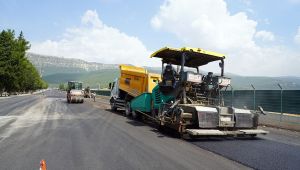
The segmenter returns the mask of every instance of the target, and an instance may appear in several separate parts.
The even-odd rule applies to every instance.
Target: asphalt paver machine
[[[230,87],[231,78],[224,76],[224,63],[225,55],[204,50],[199,48],[173,48],[165,47],[153,53],[151,57],[161,58],[162,62],[162,71],[161,75],[162,79],[153,89],[151,93],[144,93],[131,100],[130,105],[130,110],[136,114],[143,115],[152,119],[158,124],[160,128],[167,127],[174,129],[182,135],[197,136],[226,136],[230,135],[235,136],[255,136],[258,134],[267,134],[268,132],[257,128],[259,115],[263,110],[255,110],[240,109],[229,106],[225,106],[221,92]],[[215,74],[211,72],[200,74],[199,68],[211,62],[219,62],[220,74]]]

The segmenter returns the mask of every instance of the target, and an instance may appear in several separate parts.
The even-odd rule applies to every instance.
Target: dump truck
[[[158,83],[161,79],[161,78],[160,74],[150,73],[145,69],[141,67],[139,67],[128,65],[121,65],[119,66],[120,70],[120,77],[116,79],[115,80],[114,82],[109,84],[109,88],[111,89],[111,94],[110,101],[111,109],[112,111],[116,111],[118,109],[125,109],[125,115],[130,117],[132,112],[131,113],[130,106],[130,101],[143,93],[150,93],[152,90]],[[134,114],[131,116],[136,117],[138,115]]]
[[[136,117],[142,116],[157,123],[159,129],[169,128],[173,129],[182,136],[189,137],[212,136],[250,136],[254,137],[258,134],[267,134],[268,132],[258,128],[258,122],[259,114],[264,114],[263,109],[254,110],[240,109],[229,106],[225,106],[222,93],[231,87],[231,78],[224,76],[224,65],[225,55],[214,52],[208,51],[198,48],[188,48],[190,47],[176,48],[165,47],[151,54],[151,57],[160,58],[162,62],[161,81],[153,88],[146,90],[139,90],[138,93],[126,93],[131,95],[131,100],[126,100],[126,96],[123,98],[127,101],[126,106],[128,112]],[[219,62],[219,66],[221,70],[219,74],[214,74],[213,72],[203,73],[199,71],[201,67],[212,62]],[[120,89],[124,89],[124,86],[131,86],[131,82],[134,78],[128,79],[121,75],[120,84]]]
[[[68,82],[67,93],[67,102],[70,103],[83,103],[84,101],[84,93],[82,89],[82,82],[74,81],[70,81]]]

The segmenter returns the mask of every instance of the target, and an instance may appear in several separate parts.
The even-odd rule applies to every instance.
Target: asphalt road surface
[[[0,169],[38,169],[40,160],[45,158],[48,169],[250,169],[300,169],[300,133],[271,129],[271,134],[253,139],[218,139],[214,138],[189,141],[182,140],[165,133],[160,133],[154,128],[144,123],[131,120],[126,118],[120,114],[107,111],[104,106],[99,107],[100,102],[86,102],[82,104],[67,104],[64,93],[52,89],[43,95],[32,95],[7,98],[0,98]]]
[[[49,91],[42,95],[33,95],[0,99],[0,169],[38,169],[40,160],[45,158],[48,169],[158,169],[246,169],[247,167],[218,155],[202,149],[185,141],[174,138],[161,135],[152,128],[144,124],[127,119],[121,115],[100,109],[87,102],[83,104],[67,104],[64,94],[57,91]]]
[[[286,134],[282,138],[282,140],[277,140],[273,138],[262,137],[254,139],[248,139],[218,138],[202,139],[198,139],[191,142],[194,144],[202,148],[213,152],[223,156],[232,160],[234,160],[247,166],[257,169],[276,170],[274,169],[283,170],[293,169],[295,170],[300,169],[300,148],[299,144],[300,142],[299,133],[297,142],[295,137],[291,141],[282,141],[287,139]],[[271,130],[271,134],[273,129],[268,129]]]

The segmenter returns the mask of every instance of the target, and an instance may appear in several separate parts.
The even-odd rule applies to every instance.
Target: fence
[[[257,109],[258,106],[262,106],[265,111],[283,113],[300,114],[300,90],[256,90],[236,90],[222,91],[222,95],[226,106],[232,106],[238,108]],[[99,95],[109,96],[111,91],[104,89],[106,90],[98,90],[92,91]]]
[[[257,90],[252,86],[254,90],[237,90],[221,91],[221,95],[224,100],[224,104],[227,106],[232,106],[238,108],[245,108],[257,110],[255,109],[261,105],[266,112],[276,112],[272,114],[269,113],[265,115],[260,115],[259,121],[261,125],[265,125],[270,126],[293,130],[300,131],[300,90],[284,90],[280,88],[280,90]],[[98,90],[94,91],[98,95],[110,96],[110,91],[102,89],[104,90]],[[284,113],[291,113],[296,115],[282,114]]]
[[[300,131],[300,90],[284,90],[278,83],[279,90],[256,90],[254,86],[252,86],[252,90],[234,90],[232,89],[228,91],[221,91],[221,95],[223,98],[225,106],[232,106],[238,108],[244,108],[256,110],[259,105],[268,113],[265,115],[260,115],[259,121],[261,125],[265,125],[270,126],[282,128],[291,130]]]
[[[225,105],[228,106],[232,105],[234,107],[241,108],[256,109],[258,105],[259,106],[262,106],[264,110],[272,112],[300,114],[300,90],[238,90],[232,91],[224,91],[222,92],[224,99]]]

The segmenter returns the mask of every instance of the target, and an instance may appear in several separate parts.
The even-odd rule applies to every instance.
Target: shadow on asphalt
[[[131,117],[129,119],[128,117],[126,123],[127,123],[133,126],[139,127],[144,126],[148,126],[152,128],[153,129],[149,130],[157,134],[157,137],[161,138],[165,137],[176,138],[180,138],[180,135],[172,129],[168,128],[164,128],[163,130],[159,130],[157,129],[157,125],[153,122],[147,119],[144,119],[140,118],[136,120],[135,120]],[[104,110],[115,114],[126,118],[124,111],[125,110],[111,111],[111,109],[106,109]]]
[[[152,128],[150,131],[156,133],[158,138],[168,137],[171,138],[181,138],[180,134],[174,130],[170,128],[165,127],[164,129],[158,129],[156,124],[153,122],[147,119],[141,119],[135,120],[130,117],[131,118],[127,118],[126,124],[127,123],[133,126],[139,127],[144,126],[148,126]],[[229,141],[248,140],[264,140],[264,139],[257,137],[247,137],[249,136],[243,137],[219,137],[203,136],[205,137],[187,138],[183,139],[189,142],[207,142],[212,141],[216,142]],[[114,112],[109,109],[104,109],[107,111],[126,118],[124,111],[125,110],[119,110]]]
[[[193,142],[217,142],[228,141],[226,142],[231,141],[253,141],[266,140],[258,137],[211,137],[205,136],[207,137],[200,137],[188,139],[185,139],[186,141],[194,143]]]
[[[175,138],[180,139],[181,137],[179,133],[172,129],[168,128],[161,129],[159,130],[155,127],[154,126],[152,130],[151,128],[151,131],[156,133],[158,135],[156,136],[160,138],[164,137]]]
[[[125,122],[127,123],[134,126],[147,126],[143,123],[138,121],[132,120],[127,121]]]
[[[116,110],[118,111],[113,111],[110,109],[105,109],[105,111],[110,112],[117,115],[125,117],[124,115],[124,111]]]

